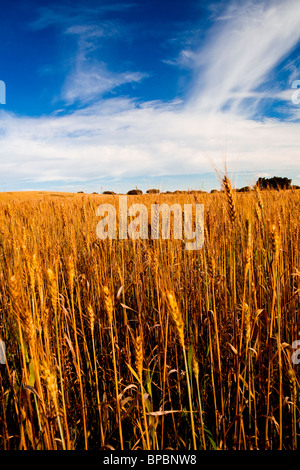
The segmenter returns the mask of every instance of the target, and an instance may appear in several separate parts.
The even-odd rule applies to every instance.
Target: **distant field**
[[[0,201],[18,200],[23,199],[21,200],[26,200],[34,198],[42,198],[54,196],[67,197],[73,197],[74,193],[55,192],[37,191],[17,191],[15,192],[0,192]]]
[[[0,365],[0,449],[7,449],[228,449],[296,449],[300,444],[300,421],[299,369],[292,345],[300,336],[300,191],[254,191],[237,194],[225,178],[223,192],[211,194],[156,194],[127,197],[130,202],[142,202],[148,207],[155,202],[205,204],[205,242],[202,250],[186,251],[182,240],[99,240],[96,235],[98,204],[105,202],[118,205],[118,196],[47,192],[22,192],[0,193],[0,339],[6,344],[6,364]]]

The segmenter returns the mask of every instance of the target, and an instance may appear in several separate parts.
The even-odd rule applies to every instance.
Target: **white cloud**
[[[78,102],[85,104],[90,102],[98,98],[104,94],[113,90],[125,84],[138,82],[147,76],[139,72],[131,72],[113,73],[108,70],[104,63],[96,62],[92,63],[84,58],[78,57],[77,63],[74,70],[67,77],[63,86],[61,97],[61,99],[69,105]]]
[[[73,24],[64,30],[65,35],[73,36],[76,46],[76,50],[70,60],[69,72],[67,73],[60,97],[68,106],[75,103],[88,104],[95,100],[97,100],[106,93],[113,91],[117,88],[125,84],[133,84],[138,82],[147,77],[147,74],[128,70],[120,72],[112,72],[108,67],[101,59],[101,41],[107,40],[107,38],[119,36],[120,32],[114,22],[101,22],[100,25],[79,23],[81,24]]]
[[[241,107],[244,98],[246,98],[267,80],[268,75],[287,55],[297,44],[300,39],[299,23],[300,19],[300,4],[298,0],[286,0],[284,1],[247,1],[241,5],[236,3],[230,6],[221,21],[216,23],[203,47],[198,51],[194,66],[199,72],[192,94],[192,101],[199,108],[206,112],[214,113],[220,111],[227,105],[231,111],[244,113],[252,118],[254,110],[247,114],[247,109]],[[260,98],[264,98],[263,92]]]
[[[114,3],[110,2],[107,4],[100,4],[89,7],[84,3],[80,4],[73,3],[70,8],[70,4],[57,4],[50,6],[42,6],[38,8],[38,17],[28,26],[33,30],[41,30],[53,25],[61,27],[61,26],[65,27],[69,25],[82,24],[87,19],[92,19],[97,20],[102,17],[104,13],[109,12],[123,11],[131,8],[135,6],[134,4],[126,3]]]
[[[211,172],[210,159],[221,169],[224,165],[224,148],[227,148],[226,156],[228,167],[238,171],[268,171],[271,167],[279,172],[284,169],[295,171],[299,164],[299,131],[297,123],[283,124],[275,120],[269,120],[263,123],[242,119],[234,115],[220,113],[214,116],[207,116],[175,104],[166,106],[162,103],[153,107],[140,108],[131,101],[122,100],[120,104],[121,112],[115,112],[119,107],[115,99],[110,109],[108,99],[105,111],[101,109],[102,102],[81,112],[75,112],[66,116],[53,116],[41,118],[18,118],[2,113],[0,117],[0,126],[4,134],[1,139],[0,158],[0,169],[2,178],[10,181],[26,178],[32,181],[76,180],[80,181],[98,177],[125,177],[146,175],[189,174]]]

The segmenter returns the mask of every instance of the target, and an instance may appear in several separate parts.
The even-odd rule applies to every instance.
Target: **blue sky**
[[[6,104],[0,104],[0,191],[31,190],[98,191],[110,189],[122,192],[137,187],[145,190],[155,186],[163,190],[188,189],[211,189],[219,184],[213,165],[222,170],[225,163],[237,187],[253,182],[260,176],[290,176],[295,184],[300,184],[300,158],[299,135],[300,105],[292,85],[300,76],[300,4],[298,0],[197,1],[193,0],[128,0],[42,2],[34,0],[1,3],[0,78],[6,84]]]

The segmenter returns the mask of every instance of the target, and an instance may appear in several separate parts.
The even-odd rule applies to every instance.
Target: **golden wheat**
[[[205,240],[203,249],[188,253],[182,240],[161,240],[160,219],[154,220],[157,240],[99,240],[96,235],[96,207],[103,202],[117,205],[116,196],[36,193],[0,194],[0,335],[6,346],[6,365],[0,365],[0,449],[167,449],[295,449],[299,447],[300,428],[299,369],[292,362],[291,345],[299,333],[300,249],[300,191],[254,190],[239,194],[226,174],[223,179],[223,191],[214,194],[186,193],[132,196],[132,202],[145,204],[150,213],[151,204],[203,203],[205,207]]]

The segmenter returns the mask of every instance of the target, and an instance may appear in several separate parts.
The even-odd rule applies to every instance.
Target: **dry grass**
[[[29,194],[0,194],[0,338],[6,343],[7,363],[0,366],[0,449],[193,449],[296,449],[299,441],[299,367],[291,362],[291,343],[298,338],[300,315],[300,191],[235,193],[228,179],[224,179],[224,193],[210,194],[130,196],[128,202],[154,203],[199,202],[205,205],[205,245],[200,251],[186,251],[181,240],[110,240],[102,241],[96,238],[96,206],[103,202],[119,204],[117,196]]]

